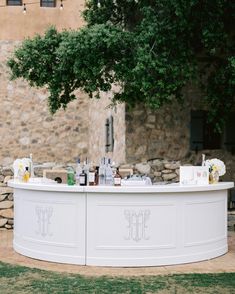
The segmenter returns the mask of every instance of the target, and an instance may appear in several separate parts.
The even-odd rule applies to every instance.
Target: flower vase
[[[210,171],[209,178],[209,183],[211,184],[215,184],[219,182],[219,172],[217,171],[212,171],[211,173]]]

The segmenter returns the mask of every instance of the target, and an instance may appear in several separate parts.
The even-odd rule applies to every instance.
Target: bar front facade
[[[210,259],[224,254],[228,251],[227,238],[227,191],[235,185],[231,182],[227,182],[204,186],[182,186],[178,184],[149,186],[143,187],[71,186],[58,184],[52,185],[27,184],[14,181],[10,181],[8,185],[14,188],[15,213],[14,246],[15,251],[29,257],[48,261],[84,265],[109,266],[154,266],[180,264]]]

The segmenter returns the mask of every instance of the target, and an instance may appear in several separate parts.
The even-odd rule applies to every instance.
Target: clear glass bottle
[[[104,165],[105,159],[103,158],[102,157],[99,169],[99,185],[105,185],[105,163]]]
[[[112,160],[108,159],[108,163],[106,167],[105,174],[105,184],[109,186],[112,186],[113,184],[113,171],[111,165],[111,161]]]
[[[76,184],[79,185],[79,179],[80,175],[82,172],[82,167],[80,162],[80,158],[78,158],[76,168],[76,173],[75,177],[76,181]]]

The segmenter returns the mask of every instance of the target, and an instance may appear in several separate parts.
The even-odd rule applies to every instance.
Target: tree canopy
[[[55,28],[50,28],[44,35],[25,40],[8,61],[12,74],[13,79],[21,77],[28,81],[30,85],[39,87],[46,86],[50,91],[49,102],[50,109],[53,114],[61,107],[65,107],[71,100],[75,99],[74,91],[79,88],[91,96],[99,99],[101,91],[109,92],[114,84],[118,85],[119,91],[114,92],[111,98],[113,102],[125,102],[130,105],[142,103],[154,109],[161,107],[164,103],[170,103],[174,100],[183,101],[182,89],[189,82],[197,84],[202,90],[202,97],[210,113],[211,119],[216,121],[218,129],[222,127],[225,117],[234,106],[235,96],[235,0],[88,0],[84,14],[86,26],[77,31],[69,31],[57,32]]]

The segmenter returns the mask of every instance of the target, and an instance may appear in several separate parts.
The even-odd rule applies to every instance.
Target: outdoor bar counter
[[[84,265],[111,266],[153,266],[179,264],[207,260],[224,254],[228,251],[227,238],[227,190],[235,186],[233,182],[226,182],[204,186],[181,186],[177,184],[145,186],[123,186],[119,187],[107,186],[71,186],[60,184],[42,184],[17,182],[12,180],[8,182],[9,186],[14,188],[14,249],[19,253],[33,258],[56,262]]]

